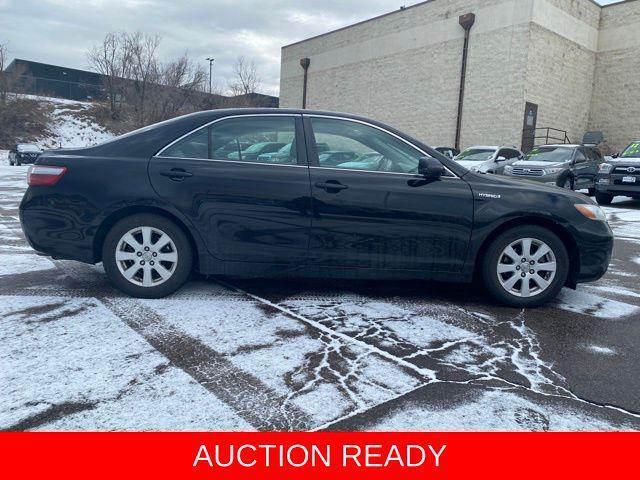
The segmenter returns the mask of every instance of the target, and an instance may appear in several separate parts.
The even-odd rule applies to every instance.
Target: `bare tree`
[[[239,56],[236,60],[233,68],[235,79],[230,83],[229,88],[234,96],[247,95],[257,92],[256,91],[260,88],[261,80],[258,75],[254,61],[247,62],[244,56]]]
[[[7,79],[6,75],[4,71],[6,62],[8,58],[8,48],[6,44],[0,43],[0,102],[6,103],[7,89]]]
[[[117,119],[120,115],[120,110],[126,86],[126,80],[130,75],[132,66],[130,49],[128,49],[127,34],[113,32],[106,35],[101,44],[94,46],[88,53],[88,59],[92,68],[103,76],[103,80],[109,103],[109,107],[112,119]]]
[[[146,112],[148,121],[153,122],[164,120],[185,113],[195,110],[203,97],[203,91],[207,76],[203,68],[195,64],[186,54],[176,60],[158,66],[154,83],[148,87],[148,91]]]
[[[129,86],[133,88],[128,92],[129,97],[129,102],[133,108],[136,122],[140,124],[146,124],[147,120],[145,114],[146,101],[150,85],[159,82],[159,73],[158,62],[156,56],[156,51],[160,43],[160,37],[147,35],[140,32],[137,32],[126,36],[126,48],[131,58],[131,72],[130,77],[133,83]]]

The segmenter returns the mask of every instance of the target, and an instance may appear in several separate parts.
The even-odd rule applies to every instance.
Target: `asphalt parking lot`
[[[555,304],[535,310],[515,310],[495,305],[479,287],[418,282],[347,282],[251,280],[196,278],[177,294],[162,300],[127,299],[108,284],[101,267],[35,256],[21,234],[17,208],[25,187],[25,167],[0,167],[0,430],[412,430],[640,430],[640,202],[622,199],[606,210],[617,238],[611,271],[601,281],[563,292]]]

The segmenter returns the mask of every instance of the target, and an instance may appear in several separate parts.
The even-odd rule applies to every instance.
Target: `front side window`
[[[292,165],[297,164],[297,156],[295,126],[295,119],[291,117],[251,117],[247,116],[223,120],[201,129],[187,136],[165,150],[162,155],[166,157],[201,159],[225,160]]]
[[[419,159],[424,155],[403,141],[374,127],[359,123],[345,120],[315,117],[311,119],[316,145],[323,148],[317,148],[319,167],[336,168],[341,169],[414,174],[418,172]]]

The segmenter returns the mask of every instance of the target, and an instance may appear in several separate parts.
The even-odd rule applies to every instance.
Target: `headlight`
[[[545,175],[548,175],[557,173],[564,169],[557,167],[555,168],[547,168],[543,170]]]
[[[504,168],[505,173],[512,173],[513,169],[513,167],[511,166],[505,166],[505,170]]]
[[[602,163],[599,168],[599,169],[598,173],[603,174],[610,174],[614,167],[612,164],[605,163]]]
[[[595,205],[585,204],[574,204],[575,208],[583,215],[591,220],[606,221],[606,215],[603,210],[599,207]]]

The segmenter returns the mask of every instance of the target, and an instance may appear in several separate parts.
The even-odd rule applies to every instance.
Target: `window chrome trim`
[[[360,120],[349,118],[329,115],[309,114],[302,113],[303,119],[304,117],[315,118],[324,118],[347,121],[360,124],[374,128],[387,134],[392,136],[413,148],[425,156],[432,157],[431,155],[407,140],[400,136],[383,128],[373,124]],[[453,177],[440,177],[443,178],[452,178],[461,179],[454,172],[449,169],[446,165],[442,164],[446,171],[450,173]],[[336,169],[343,171],[362,171],[371,173],[377,171],[348,169]],[[405,175],[410,175],[414,176],[419,174],[412,174],[392,172],[376,172],[379,173],[387,173]],[[310,164],[310,168],[316,168],[335,169],[330,167],[312,166]]]
[[[162,157],[163,152],[172,146],[190,135],[221,121],[229,119],[238,118],[261,117],[288,117],[295,118],[301,116],[301,114],[292,114],[267,113],[263,114],[247,114],[231,115],[222,117],[195,128],[160,149],[153,157]],[[163,157],[166,158],[187,158],[185,157]],[[207,160],[205,159],[196,159],[199,160]]]
[[[171,160],[178,159],[196,161],[214,162],[229,163],[249,165],[261,165],[274,166],[287,167],[308,168],[308,165],[288,164],[280,164],[261,162],[245,161],[235,160],[213,159],[204,158],[182,157],[170,157],[159,155],[155,155],[151,158],[159,158]]]
[[[415,179],[423,179],[426,178],[418,173],[387,172],[383,171],[369,170],[354,169],[346,168],[326,167],[316,166],[309,166],[310,169],[327,170],[337,171],[344,172],[359,172],[379,174],[408,176]],[[438,179],[459,179],[458,177],[454,176],[442,176]]]

